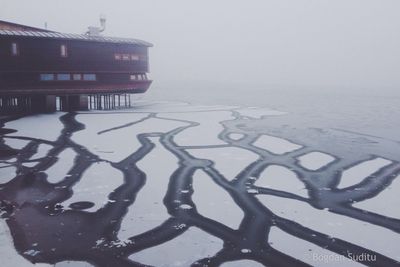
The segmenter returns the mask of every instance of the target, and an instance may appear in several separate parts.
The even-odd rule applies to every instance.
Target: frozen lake
[[[237,266],[400,266],[400,197],[400,123],[400,103],[398,95],[379,97],[373,94],[335,92],[326,95],[317,92],[305,94],[282,91],[263,91],[254,88],[247,94],[244,89],[235,89],[229,94],[189,87],[186,95],[178,88],[162,91],[156,86],[130,110],[45,114],[3,121],[1,126],[0,161],[0,198],[1,202],[0,239],[0,254],[3,266]]]

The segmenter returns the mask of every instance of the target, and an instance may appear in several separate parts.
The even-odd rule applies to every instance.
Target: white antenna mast
[[[100,27],[93,26],[89,26],[87,31],[86,34],[90,36],[100,36],[100,33],[104,31],[106,28],[106,16],[103,14],[101,14],[100,17]]]

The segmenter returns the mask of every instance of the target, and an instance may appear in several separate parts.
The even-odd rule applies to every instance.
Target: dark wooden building
[[[146,75],[149,71],[148,50],[152,45],[147,42],[135,39],[107,37],[98,35],[94,36],[86,34],[68,34],[56,32],[0,21],[0,110],[24,109],[34,111],[54,111],[58,107],[63,110],[75,110],[91,108],[104,108],[116,106],[121,103],[121,97],[125,97],[126,105],[126,94],[144,93],[149,87],[151,82]]]

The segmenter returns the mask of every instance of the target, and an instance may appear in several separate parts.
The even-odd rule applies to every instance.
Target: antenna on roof
[[[103,14],[101,14],[100,17],[100,27],[93,26],[89,26],[88,28],[88,32],[87,30],[86,35],[93,36],[100,36],[100,33],[104,31],[106,28],[106,16]]]

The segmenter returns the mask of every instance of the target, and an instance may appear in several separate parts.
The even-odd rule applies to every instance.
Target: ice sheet
[[[192,198],[196,206],[199,213],[204,216],[222,223],[234,229],[238,228],[243,218],[244,214],[242,210],[235,203],[229,194],[215,183],[209,176],[202,171],[196,171],[193,178],[193,188],[194,192]]]
[[[223,128],[220,122],[233,119],[231,112],[227,111],[219,111],[217,112],[201,112],[181,113],[177,113],[169,114],[167,113],[159,115],[159,117],[177,119],[196,122],[201,124],[200,125],[187,129],[175,137],[175,140],[178,145],[185,146],[195,146],[214,145],[225,144],[225,142],[219,139],[218,136],[223,130]]]
[[[399,261],[400,257],[398,246],[400,243],[400,236],[395,234],[394,232],[385,228],[344,216],[335,214],[325,210],[316,209],[306,203],[290,199],[268,195],[258,195],[257,197],[264,205],[278,216],[297,222],[303,226],[330,236],[333,238],[338,238],[363,247],[370,249]]]
[[[64,262],[60,262],[54,265],[54,267],[91,267],[94,266],[86,262],[70,261],[62,261]]]
[[[391,161],[381,158],[377,158],[375,159],[374,159],[363,162],[348,169],[343,172],[340,181],[338,188],[343,188],[354,185],[360,182],[367,177],[373,173],[377,171],[383,167],[392,163]]]
[[[238,133],[231,133],[230,135],[229,133],[229,138],[233,140],[239,140],[243,138],[244,136],[244,134]]]
[[[67,175],[69,171],[72,167],[74,163],[74,160],[76,156],[76,152],[72,149],[68,148],[63,151],[57,156],[58,160],[57,162],[45,171],[48,176],[47,179],[50,183],[56,183],[61,181],[66,178]]]
[[[299,163],[301,166],[307,169],[312,170],[317,170],[327,165],[335,160],[336,159],[332,156],[328,154],[320,152],[313,152],[305,154],[299,157],[298,156]]]
[[[59,119],[65,113],[57,112],[59,113],[47,114],[43,114],[25,117],[19,119],[14,121],[7,122],[4,127],[17,130],[17,132],[9,135],[10,136],[28,136],[32,138],[45,139],[43,140],[55,141],[58,137],[63,127],[63,125]]]
[[[178,122],[163,120],[155,118],[150,119],[131,126],[110,131],[99,134],[99,132],[116,127],[124,125],[128,123],[137,121],[145,117],[147,114],[133,114],[135,113],[121,114],[108,113],[106,114],[82,114],[78,116],[78,120],[86,124],[86,129],[75,134],[72,139],[76,142],[85,146],[93,153],[104,159],[115,162],[119,162],[137,150],[141,145],[136,136],[142,133],[149,133],[158,132],[164,133],[186,124]],[[123,116],[116,120],[116,116]],[[126,120],[122,121],[123,117]]]
[[[399,209],[400,205],[400,199],[399,195],[400,189],[400,176],[397,176],[394,180],[390,186],[389,186],[383,191],[376,196],[366,200],[353,204],[354,207],[362,209],[382,215],[398,219],[400,219],[400,213]]]
[[[296,237],[285,232],[277,227],[271,227],[269,235],[269,242],[272,247],[290,256],[300,260],[313,266],[336,267],[340,267],[344,266],[349,267],[360,267],[364,266],[364,265],[340,255],[318,246],[312,243]],[[337,260],[331,260],[333,259],[339,259]]]
[[[266,168],[261,174],[254,184],[257,186],[267,188],[278,190],[295,194],[304,197],[308,197],[308,192],[304,185],[294,172],[287,168],[282,166],[276,165],[271,165]]]
[[[3,184],[8,182],[12,180],[16,175],[16,168],[12,166],[10,166],[8,167],[0,168],[0,184]]]
[[[223,247],[223,241],[194,227],[191,227],[183,234],[163,244],[150,248],[144,250],[130,256],[129,258],[133,260],[141,263],[159,267],[184,267],[191,266],[191,264],[200,259],[213,256]]]
[[[142,233],[156,227],[170,217],[163,203],[163,199],[167,190],[170,176],[177,168],[177,158],[174,156],[163,147],[157,138],[150,138],[156,146],[143,160],[139,161],[137,165],[142,171],[146,173],[146,182],[144,186],[139,192],[135,201],[130,207],[122,222],[118,237],[120,240],[124,240],[135,235]],[[154,166],[156,162],[157,167]]]
[[[62,204],[66,210],[70,204],[77,202],[85,201],[94,203],[94,206],[86,210],[87,211],[92,212],[97,210],[102,207],[109,201],[108,196],[114,190],[123,183],[123,176],[121,172],[115,168],[111,167],[109,163],[100,162],[94,164],[86,171],[81,179],[77,184],[73,186],[73,193],[72,197],[62,203]]]
[[[233,147],[226,148],[220,148],[198,149],[191,149],[187,150],[190,154],[198,158],[203,159],[208,159],[214,162],[216,168],[226,179],[231,180],[243,170],[247,166],[258,159],[258,157],[256,154],[244,149]]]
[[[222,264],[220,267],[261,267],[266,266],[262,264],[251,260],[239,260],[237,261],[227,262]]]
[[[273,136],[265,135],[263,135],[257,139],[254,143],[255,146],[259,147],[268,151],[272,153],[281,155],[301,148],[302,146],[291,142],[287,140]]]

